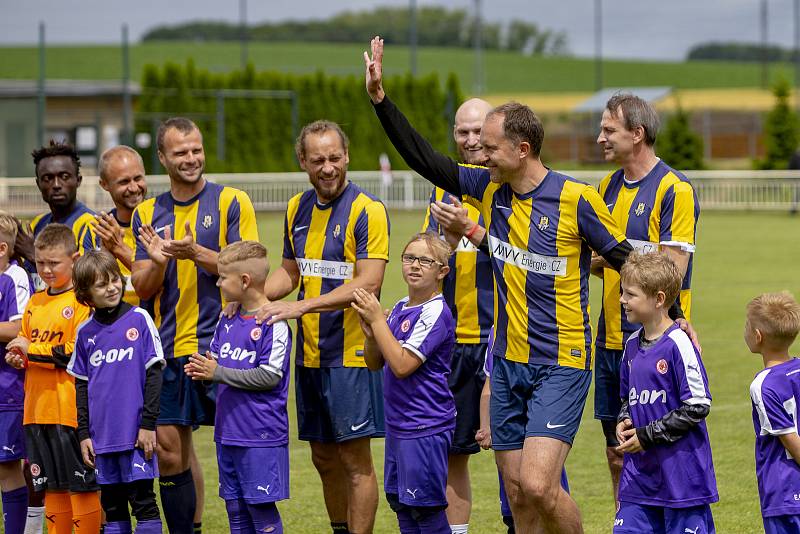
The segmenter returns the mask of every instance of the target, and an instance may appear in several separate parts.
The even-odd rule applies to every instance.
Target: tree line
[[[217,41],[229,41],[240,40],[244,34],[249,41],[277,42],[305,41],[322,42],[365,43],[372,35],[381,35],[388,44],[408,44],[411,21],[409,9],[400,7],[378,7],[371,10],[359,11],[346,11],[323,20],[268,22],[250,25],[243,28],[238,24],[219,21],[198,21],[170,26],[164,25],[155,27],[144,34],[141,41],[190,40]],[[499,23],[483,23],[481,33],[484,48],[491,49],[520,51],[531,54],[564,55],[568,53],[566,33],[539,28],[536,24],[516,20],[505,26]],[[474,46],[475,18],[462,9],[449,10],[441,7],[425,6],[417,9],[416,23],[418,44],[422,46],[469,47]]]
[[[788,49],[775,45],[768,45],[764,47],[756,43],[732,42],[709,42],[696,45],[690,49],[687,55],[687,60],[720,60],[750,62],[757,62],[765,60],[771,62],[794,62],[797,56],[793,49]]]
[[[221,74],[197,68],[191,60],[184,64],[145,65],[141,83],[141,93],[137,105],[135,126],[137,132],[154,134],[159,122],[171,116],[182,115],[193,119],[203,133],[207,169],[211,172],[271,172],[299,170],[293,144],[301,126],[319,119],[331,120],[340,124],[350,139],[350,168],[357,170],[377,169],[380,154],[386,153],[395,168],[408,168],[391,144],[375,116],[365,91],[363,76],[330,76],[320,73],[301,75],[273,72],[257,72],[251,65],[244,69]],[[431,141],[437,150],[455,155],[450,144],[455,110],[463,98],[457,78],[451,74],[443,85],[436,74],[415,78],[409,75],[389,77],[385,82],[387,90],[423,136]],[[148,173],[158,171],[153,167],[155,146],[142,150]],[[225,143],[220,153],[219,142]]]

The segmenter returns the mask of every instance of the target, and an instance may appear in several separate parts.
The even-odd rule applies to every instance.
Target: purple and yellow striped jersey
[[[124,290],[123,300],[132,306],[142,307],[145,311],[152,312],[151,301],[142,301],[136,293],[132,283],[131,272],[119,259],[117,262],[122,274],[126,279],[126,284]],[[116,207],[109,212],[115,219],[123,231],[123,241],[132,251],[136,251],[136,239],[134,236],[131,223],[125,223],[119,220],[116,215]]]
[[[95,235],[90,230],[90,223],[95,220],[95,212],[90,209],[81,202],[76,202],[75,208],[67,217],[62,220],[56,220],[51,212],[44,213],[37,216],[31,221],[31,227],[34,237],[38,235],[44,227],[51,223],[61,223],[71,228],[76,239],[79,251],[81,255],[87,250],[95,249],[99,244]]]
[[[535,189],[523,195],[516,194],[509,185],[491,182],[487,168],[459,164],[459,181],[464,200],[480,208],[487,226],[495,283],[495,333],[494,354],[512,361],[590,369],[592,358],[592,333],[589,318],[589,301],[588,296],[591,249],[603,255],[625,239],[596,190],[587,184],[551,170]]]
[[[468,238],[462,237],[450,261],[450,271],[443,281],[442,294],[456,321],[456,343],[461,344],[475,344],[487,342],[490,329],[493,323],[493,278],[490,258],[478,251]],[[442,236],[444,232],[437,220],[432,216],[428,207],[423,225],[422,232],[431,231]],[[434,188],[429,202],[442,201],[452,204],[452,196],[440,188]],[[481,226],[485,226],[480,210],[474,206],[465,204],[470,220]]]
[[[691,254],[679,297],[679,303],[688,321],[691,313],[691,283],[693,255],[695,248],[696,227],[699,216],[699,204],[693,187],[685,176],[660,161],[645,177],[634,183],[626,182],[622,168],[606,176],[599,185],[599,192],[617,224],[624,232],[631,245],[640,252],[658,250],[659,244],[679,247]],[[620,293],[620,273],[607,267],[603,273],[603,304],[598,326],[596,345],[611,350],[623,350],[624,342],[639,326],[628,322],[619,301]]]
[[[352,280],[358,259],[377,259],[388,261],[389,235],[389,223],[387,211],[382,203],[353,183],[349,183],[339,197],[325,205],[320,204],[313,189],[296,195],[289,201],[285,220],[283,258],[296,261],[301,276],[298,300],[320,296]],[[363,352],[364,339],[357,313],[349,307],[343,310],[305,314],[298,322],[296,349],[296,365],[315,368],[324,367],[365,367]]]
[[[142,225],[151,225],[158,234],[163,237],[165,228],[170,226],[173,239],[183,239],[186,234],[185,226],[188,221],[197,244],[217,252],[231,243],[243,240],[259,241],[254,209],[247,194],[239,190],[207,181],[202,191],[192,199],[182,202],[175,201],[170,192],[145,200],[134,211],[132,222],[132,234],[137,236]],[[222,308],[222,295],[216,284],[218,276],[207,271],[190,260],[173,260],[168,261],[163,288],[153,299],[153,311],[155,323],[159,330],[165,358],[188,356],[196,352],[202,353],[208,349]],[[134,251],[134,261],[149,260],[146,250],[137,239]]]

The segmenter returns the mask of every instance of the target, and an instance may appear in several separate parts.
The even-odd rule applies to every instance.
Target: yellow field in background
[[[657,102],[656,105],[659,110],[668,112],[676,110],[678,103],[685,109],[691,111],[709,110],[720,111],[767,111],[774,105],[774,98],[769,90],[750,88],[737,88],[735,89],[708,89],[676,90],[669,96]],[[591,92],[565,92],[561,93],[531,93],[493,94],[484,96],[491,104],[496,105],[512,100],[528,105],[539,113],[558,113],[571,111],[578,105],[591,96]]]

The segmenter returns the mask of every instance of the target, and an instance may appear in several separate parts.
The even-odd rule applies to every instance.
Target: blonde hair
[[[433,257],[433,259],[439,262],[443,265],[448,265],[449,258],[452,253],[452,249],[449,244],[445,241],[437,234],[430,231],[417,233],[407,242],[403,249],[403,254],[410,244],[419,241],[424,241]]]
[[[269,265],[267,261],[267,249],[259,242],[246,240],[233,243],[223,248],[218,255],[218,265],[227,266],[235,263],[244,262],[250,260],[258,260],[262,267],[255,267],[244,271],[256,282],[265,281],[269,269]]]
[[[623,283],[634,285],[640,288],[649,297],[655,297],[659,292],[663,292],[665,296],[665,307],[670,307],[678,297],[682,283],[682,277],[676,265],[666,254],[658,252],[644,254],[633,251],[628,257],[620,272],[620,276]]]
[[[36,237],[34,241],[34,247],[36,250],[51,249],[62,245],[67,255],[71,255],[78,251],[76,239],[71,228],[63,224],[57,223],[51,223],[46,226]]]
[[[760,331],[767,342],[787,347],[791,345],[800,331],[800,306],[791,293],[784,291],[776,293],[765,293],[754,298],[747,304],[747,319],[751,327]]]
[[[12,215],[4,211],[0,211],[0,242],[4,242],[7,243],[12,252],[15,245],[16,239],[18,232],[18,220]]]

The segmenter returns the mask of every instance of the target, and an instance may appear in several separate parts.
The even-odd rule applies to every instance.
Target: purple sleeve
[[[620,398],[624,399],[628,398],[629,385],[630,369],[630,362],[626,344],[626,349],[623,355],[620,365],[620,389],[619,394]]]
[[[290,337],[289,325],[284,321],[279,321],[270,326],[262,325],[262,335],[257,344],[258,360],[260,366],[283,377],[284,363],[289,356],[288,352],[290,345],[289,337]]]
[[[436,349],[450,337],[454,335],[452,329],[448,327],[443,314],[445,304],[442,299],[437,299],[425,305],[418,318],[415,322],[409,335],[403,343],[403,348],[407,348],[425,362],[429,356],[433,354]]]
[[[778,385],[766,381],[761,385],[759,399],[754,399],[754,404],[759,415],[762,431],[774,435],[779,435],[784,434],[788,431],[796,432],[796,423],[794,419],[795,400],[791,390],[785,392],[781,392],[774,386]]]
[[[209,347],[209,351],[216,359],[219,354],[219,347],[218,336],[220,329],[222,326],[222,321],[226,319],[221,315],[218,321],[211,341]]]
[[[137,309],[143,320],[142,337],[143,352],[145,368],[148,368],[155,363],[164,359],[163,351],[158,331],[153,321],[147,313],[141,309]]]
[[[80,379],[88,381],[88,376],[87,361],[88,357],[87,336],[81,332],[81,327],[79,327],[76,335],[76,339],[73,352],[67,368],[68,373]]]
[[[681,401],[687,404],[694,404],[711,405],[711,400],[706,371],[696,349],[687,336],[681,329],[675,329],[669,335],[675,342],[671,352],[667,357],[671,359],[669,363],[674,377],[678,394]]]

